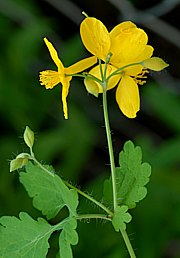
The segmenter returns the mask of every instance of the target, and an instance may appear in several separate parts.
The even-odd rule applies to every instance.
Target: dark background
[[[47,90],[38,83],[38,71],[55,68],[43,40],[44,35],[48,37],[56,47],[63,62],[67,66],[89,55],[80,41],[79,25],[83,18],[82,11],[101,20],[109,30],[122,21],[131,20],[146,31],[149,37],[149,43],[155,48],[154,55],[162,58],[171,65],[167,69],[159,73],[151,72],[147,84],[140,87],[141,101],[141,109],[136,119],[130,120],[122,115],[115,101],[115,89],[108,93],[109,109],[116,163],[118,162],[118,155],[125,141],[130,139],[143,148],[143,160],[152,163],[152,174],[151,181],[148,186],[148,196],[142,203],[138,204],[136,209],[132,210],[133,220],[127,229],[138,258],[180,258],[180,115],[180,61],[180,4],[178,0],[151,1],[135,0],[84,1],[80,0],[73,1],[65,0],[13,0],[0,0],[0,117],[1,121],[0,136],[0,215],[18,215],[20,211],[29,212],[32,217],[36,218],[42,215],[32,207],[32,202],[18,180],[18,173],[9,174],[9,160],[13,159],[18,153],[27,151],[22,137],[26,124],[36,133],[36,139],[34,150],[38,159],[47,164],[52,164],[62,177],[87,190],[101,201],[102,195],[102,181],[108,177],[110,171],[106,138],[102,110],[102,101],[101,96],[97,99],[87,93],[82,80],[73,79],[68,98],[69,118],[66,122],[63,117],[61,98],[61,84],[51,90]],[[74,257],[115,258],[126,258],[128,255],[120,235],[114,232],[110,225],[95,221],[89,223],[79,223],[78,228],[80,242],[74,248]],[[94,207],[88,202],[83,200],[78,212],[84,213],[86,209],[90,212]],[[53,235],[51,244],[52,250],[47,257],[55,257],[57,236]]]

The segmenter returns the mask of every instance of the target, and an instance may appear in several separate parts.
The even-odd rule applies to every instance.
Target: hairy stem
[[[110,128],[108,112],[107,103],[107,86],[108,80],[110,77],[109,75],[109,78],[105,78],[106,76],[106,74],[104,74],[104,78],[102,78],[102,82],[101,85],[103,89],[103,108],[105,124],[107,138],[108,144],[109,153],[111,169],[112,187],[113,195],[114,211],[116,210],[118,206],[117,193],[116,171],[115,168],[114,155],[112,141]],[[131,258],[136,258],[134,251],[131,244],[128,236],[126,230],[122,229],[120,229],[121,233]]]
[[[103,89],[103,106],[104,116],[106,132],[107,137],[108,145],[110,160],[111,172],[112,182],[113,196],[114,210],[116,209],[118,205],[117,199],[117,195],[116,178],[115,167],[114,156],[112,143],[110,127],[109,122],[108,112],[107,105],[107,99],[106,90],[106,86],[104,86]]]
[[[103,204],[92,197],[79,189],[67,182],[68,181],[63,180],[64,184],[70,188],[73,189],[86,198],[98,206],[102,209],[111,217],[113,216],[113,213],[105,206]],[[32,161],[33,159],[35,163],[42,169],[49,174],[53,176],[55,175],[45,167],[35,158],[34,153],[32,157],[31,155]]]
[[[111,221],[111,217],[110,219],[107,215],[101,214],[80,214],[79,216],[79,213],[76,217],[76,219],[82,220],[83,219],[87,220],[90,219],[101,219]]]
[[[108,215],[112,216],[113,214],[108,208],[98,201],[89,195],[77,188],[66,181],[62,181],[70,188],[73,189],[83,196],[88,199],[95,204],[105,211],[106,211]]]
[[[127,234],[126,230],[120,229],[121,233],[127,248],[131,258],[136,258],[136,256],[132,247],[131,243]]]

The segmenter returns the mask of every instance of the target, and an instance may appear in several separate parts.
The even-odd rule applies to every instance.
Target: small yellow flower
[[[40,81],[41,85],[44,85],[46,89],[50,89],[54,88],[57,84],[61,83],[62,85],[62,99],[64,115],[65,119],[69,118],[68,117],[67,101],[66,100],[69,90],[70,82],[72,78],[71,74],[72,75],[76,74],[90,67],[96,63],[98,59],[94,56],[87,58],[83,59],[80,61],[68,67],[64,67],[61,61],[58,56],[57,52],[53,46],[52,43],[47,40],[47,38],[44,38],[44,41],[50,53],[52,59],[58,68],[57,71],[49,70],[47,70],[40,72]]]
[[[112,55],[107,66],[112,70],[120,68],[131,64],[138,63],[140,64],[127,67],[123,69],[116,79],[116,84],[111,78],[108,82],[107,90],[114,88],[118,84],[116,92],[116,100],[120,108],[124,115],[130,118],[134,118],[139,110],[140,108],[140,101],[138,85],[143,85],[146,81],[146,76],[147,68],[143,63],[144,60],[149,60],[153,53],[153,46],[147,45],[148,39],[147,34],[133,23],[129,21],[123,22],[116,26],[109,32],[103,23],[95,18],[89,17],[83,20],[80,27],[80,32],[83,44],[90,53],[105,62],[108,54],[111,53]],[[85,85],[88,91],[97,96],[101,91],[102,93],[101,86],[96,82],[92,83],[92,79],[85,79]],[[98,65],[89,72],[92,75],[100,78],[100,73],[96,72],[101,69]],[[152,61],[156,63],[156,60]]]

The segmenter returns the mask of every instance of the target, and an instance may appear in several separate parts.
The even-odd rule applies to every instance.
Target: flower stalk
[[[109,78],[105,78],[108,76],[106,76],[107,64],[109,63],[110,59],[111,56],[110,55],[105,64],[104,73],[102,76],[102,81],[101,85],[103,89],[103,109],[105,125],[107,138],[109,153],[110,162],[111,170],[112,186],[113,198],[114,212],[115,212],[118,206],[117,191],[116,172],[114,157],[114,153],[113,149],[111,133],[109,119],[108,113],[107,98],[107,86]],[[130,241],[126,231],[122,227],[120,230],[128,251],[131,258],[136,258],[136,256],[133,249]],[[100,66],[100,70],[102,71],[101,64]]]
[[[116,180],[114,156],[112,143],[110,127],[109,120],[107,104],[107,100],[106,87],[107,86],[103,87],[103,108],[105,124],[107,138],[109,153],[110,160],[111,172],[112,180],[113,198],[114,210],[116,209],[118,204],[117,201],[117,193]],[[106,84],[106,80],[105,83],[103,84]]]
[[[121,233],[127,248],[130,256],[132,258],[136,258],[136,256],[131,244],[131,243],[127,234],[126,230],[122,229],[120,229]]]

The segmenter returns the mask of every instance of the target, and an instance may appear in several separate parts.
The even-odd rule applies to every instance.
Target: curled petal
[[[111,47],[110,52],[113,54],[111,59],[111,63],[114,65],[118,63],[125,62],[125,63],[132,62],[137,59],[137,58],[144,50],[146,46],[148,39],[147,34],[141,29],[137,28],[135,24],[131,22],[127,21],[119,24],[110,32],[111,42]]]
[[[97,57],[93,56],[91,57],[90,57],[83,59],[76,63],[72,65],[67,68],[65,68],[66,75],[67,74],[76,74],[83,71],[92,66],[97,62]]]
[[[140,107],[140,100],[138,87],[134,80],[131,77],[127,76],[122,76],[121,80],[116,91],[116,100],[123,114],[129,118],[134,118],[136,117],[136,113],[139,111]]]
[[[64,68],[62,63],[58,56],[57,52],[51,42],[49,42],[47,38],[44,38],[44,41],[46,45],[47,46],[50,53],[52,59],[58,68],[58,70],[63,70],[63,68]]]
[[[60,83],[61,80],[60,79],[59,73],[57,71],[48,70],[40,72],[40,84],[45,86],[46,89],[51,89],[59,83]]]
[[[108,55],[111,43],[109,33],[107,29],[103,23],[99,20],[95,18],[91,17],[88,17],[83,20],[80,26],[80,34],[84,45],[88,51],[97,57],[105,61],[107,55]]]
[[[119,34],[124,33],[128,34],[132,32],[132,30],[137,28],[137,27],[133,22],[129,21],[124,21],[126,22],[122,22],[114,27],[111,31],[110,34],[112,39],[113,38],[118,38],[119,36]]]

